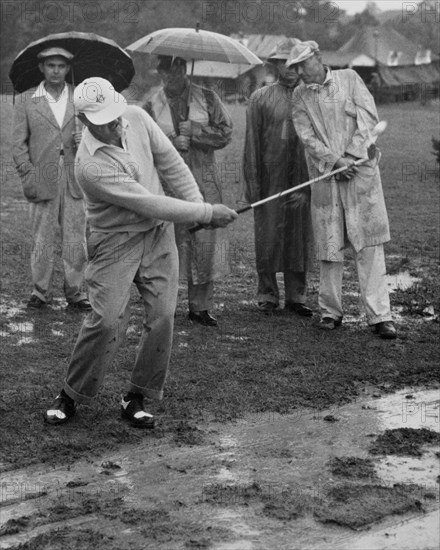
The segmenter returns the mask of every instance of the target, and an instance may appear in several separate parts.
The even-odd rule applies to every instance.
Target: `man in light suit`
[[[29,209],[31,227],[34,243],[31,259],[33,290],[27,307],[40,309],[52,300],[52,281],[58,237],[61,233],[62,256],[64,271],[64,293],[69,306],[81,310],[91,310],[90,305],[82,289],[84,271],[86,263],[85,232],[85,212],[82,192],[74,176],[74,164],[77,142],[81,135],[75,131],[75,115],[73,105],[73,87],[65,82],[73,55],[65,49],[52,47],[38,53],[39,68],[44,78],[36,89],[29,90],[16,99],[13,130],[13,157],[22,182],[24,195],[30,204]]]

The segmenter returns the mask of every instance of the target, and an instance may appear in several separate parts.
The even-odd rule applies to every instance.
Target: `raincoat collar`
[[[313,90],[319,90],[326,86],[327,86],[334,83],[334,82],[331,69],[328,67],[326,67],[327,73],[326,71],[326,76],[324,82],[321,84],[316,83],[306,84],[306,88]]]

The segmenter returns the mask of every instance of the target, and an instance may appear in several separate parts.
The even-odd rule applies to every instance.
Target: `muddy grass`
[[[358,529],[378,521],[387,516],[394,514],[404,514],[410,512],[419,512],[423,510],[423,498],[419,492],[424,489],[411,486],[398,486],[390,487],[378,485],[359,485],[343,485],[333,488],[328,492],[326,501],[314,511],[314,515],[321,523],[332,523],[353,529]]]
[[[357,457],[333,457],[329,462],[329,467],[332,474],[335,475],[348,478],[372,478],[376,476],[373,462],[369,459],[364,459]]]
[[[102,548],[113,550],[140,548],[138,540],[142,539],[141,548],[157,548],[166,550],[168,544],[178,541],[188,548],[209,548],[214,541],[227,541],[230,537],[230,532],[226,529],[213,525],[203,525],[184,519],[179,519],[179,511],[159,507],[142,510],[127,507],[121,498],[100,498],[77,494],[75,502],[57,505],[47,509],[45,512],[10,520],[4,524],[1,535],[16,534],[26,529],[36,529],[59,522],[72,521],[79,517],[86,525],[93,522],[94,528],[76,528],[73,532],[70,528],[51,529],[47,532],[39,534],[27,542],[11,547],[16,550],[49,550],[63,548],[63,550],[83,550],[87,548]]]
[[[376,455],[395,455],[422,456],[424,452],[423,446],[430,445],[435,445],[440,443],[440,434],[431,430],[424,428],[420,429],[408,428],[399,428],[397,429],[387,430],[376,438],[371,447],[369,453]]]
[[[203,501],[213,505],[224,506],[253,506],[265,516],[283,521],[291,521],[311,514],[323,524],[332,523],[352,529],[365,527],[390,515],[423,511],[423,501],[432,501],[433,495],[422,487],[411,485],[395,485],[391,487],[375,484],[354,483],[346,484],[337,484],[319,497],[287,487],[281,492],[271,490],[271,486],[254,482],[246,485],[212,485],[205,488]],[[356,469],[361,475],[350,474],[350,477],[373,477],[375,472],[371,472],[371,465],[360,467],[358,462]],[[343,463],[353,463],[352,457],[348,457]],[[369,476],[364,475],[367,469]]]

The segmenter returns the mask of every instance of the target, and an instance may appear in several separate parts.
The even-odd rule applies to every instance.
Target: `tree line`
[[[10,67],[17,54],[31,42],[49,34],[73,30],[84,32],[93,32],[115,40],[120,46],[125,47],[137,39],[157,29],[167,27],[194,27],[199,21],[201,28],[229,35],[234,33],[253,34],[283,34],[303,39],[315,39],[322,49],[336,50],[357,32],[360,25],[375,25],[379,23],[375,16],[373,1],[362,14],[350,17],[331,0],[131,0],[25,0],[18,2],[11,0],[0,0],[1,32],[0,43],[1,59],[0,66],[3,91],[11,89],[8,76]],[[387,23],[412,40],[439,53],[439,3],[434,0],[426,0],[419,4],[408,2],[409,9]]]

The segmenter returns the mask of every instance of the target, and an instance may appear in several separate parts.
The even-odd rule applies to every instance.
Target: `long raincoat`
[[[295,131],[291,117],[292,105],[292,90],[278,82],[255,91],[251,96],[247,112],[246,136],[244,154],[244,177],[245,181],[242,196],[244,202],[251,203],[302,183],[308,179],[308,172],[303,147]],[[299,202],[289,195],[269,202],[254,209],[254,224],[257,271],[269,273],[293,271],[306,272],[310,261],[310,245],[312,241],[312,234],[310,208],[310,190],[306,188],[297,192],[304,195],[303,201]]]
[[[350,69],[328,72],[325,84],[308,86],[302,83],[295,89],[292,115],[296,131],[304,144],[310,176],[315,177],[330,171],[341,156],[348,154],[358,158],[367,158],[367,148],[371,140],[371,131],[379,120],[373,97],[357,73]],[[358,167],[358,172],[353,179],[337,181],[333,178],[312,185],[312,214],[318,259],[326,261],[343,261],[343,250],[347,239],[357,252],[366,247],[385,243],[390,239],[389,226],[378,163],[376,159]]]
[[[220,170],[216,162],[214,150],[223,148],[231,141],[232,121],[228,113],[215,92],[193,84],[188,119],[186,113],[188,85],[180,95],[169,98],[162,87],[149,99],[144,107],[167,136],[172,139],[178,132],[178,122],[189,119],[191,122],[193,134],[189,151],[181,154],[192,172],[205,201],[211,203],[222,203],[222,190],[219,176]],[[176,239],[179,251],[180,277],[190,279],[194,285],[204,284],[214,281],[229,272],[229,252],[227,234],[224,229],[203,230],[190,234],[188,225],[176,224]]]

